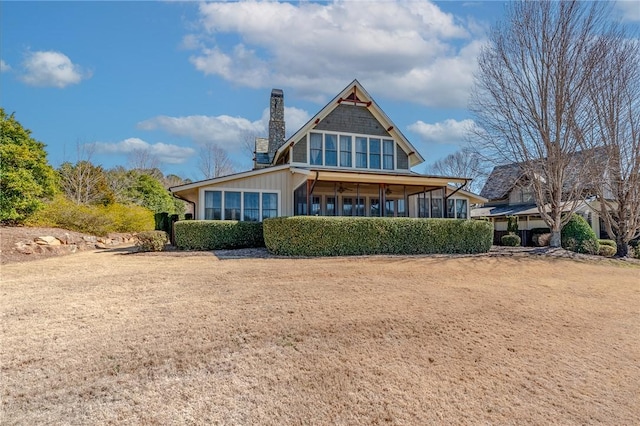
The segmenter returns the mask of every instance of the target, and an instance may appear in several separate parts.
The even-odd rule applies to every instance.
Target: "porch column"
[[[385,185],[386,184],[383,183],[379,184],[379,204],[380,202],[379,215],[380,217],[384,217],[385,215],[386,193],[385,195]]]
[[[310,201],[311,199],[311,195],[312,181],[307,179],[306,203],[307,205],[306,211],[306,215],[308,216],[310,215],[311,205]]]
[[[442,209],[443,209],[442,216],[444,218],[448,218],[448,205],[447,207],[448,201],[448,197],[446,191],[446,186],[444,186],[442,187],[443,193],[443,199],[442,197],[443,202]]]

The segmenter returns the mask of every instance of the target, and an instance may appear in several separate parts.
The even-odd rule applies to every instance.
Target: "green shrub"
[[[153,230],[155,231],[149,231],[141,232],[137,234],[138,241],[137,241],[136,245],[140,251],[147,252],[153,252],[164,251],[166,245],[169,241],[168,234],[163,231]]]
[[[179,221],[174,224],[175,240],[175,244],[179,249],[196,250],[207,250],[241,248],[256,247],[264,247],[264,242],[262,228],[262,223],[256,222],[227,221],[217,220],[191,220],[189,221]]]
[[[614,240],[608,239],[599,239],[598,242],[600,246],[609,246],[617,249],[617,244]]]
[[[470,253],[488,252],[492,244],[493,228],[491,223],[484,221],[445,219],[338,217],[294,216],[296,217],[266,219],[264,223],[264,239],[268,250],[274,254],[296,256],[322,256],[384,254]]]
[[[568,250],[580,253],[597,254],[599,251],[599,247],[598,240],[593,230],[584,218],[576,214],[574,214],[569,221],[563,228],[561,232],[561,241],[562,247]]]
[[[599,248],[598,255],[606,257],[610,257],[615,255],[617,251],[617,248],[609,245],[600,245]]]
[[[59,195],[29,219],[28,224],[34,226],[58,227],[84,233],[101,236],[105,236],[109,233],[116,232],[135,232],[152,230],[154,226],[153,213],[145,208],[133,205],[112,204],[107,206],[100,206],[78,205]]]
[[[518,232],[518,217],[516,216],[507,216],[508,223],[507,224],[507,232],[510,234],[517,234]]]
[[[521,245],[521,239],[518,235],[514,234],[508,234],[501,237],[501,245],[506,246],[516,247]]]

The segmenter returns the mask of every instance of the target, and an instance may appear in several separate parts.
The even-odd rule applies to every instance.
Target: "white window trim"
[[[225,217],[225,192],[240,192],[240,221],[244,221],[244,193],[260,193],[259,204],[259,222],[263,222],[262,215],[262,198],[264,193],[277,194],[277,210],[276,217],[280,217],[282,210],[281,205],[282,201],[281,190],[258,189],[242,188],[218,187],[204,187],[199,189],[199,194],[200,206],[198,206],[198,215],[196,219],[200,220],[204,220],[205,214],[205,191],[218,191],[222,192],[221,197],[221,220],[227,220]]]
[[[403,171],[409,169],[399,169],[397,166],[398,150],[402,150],[397,142],[392,136],[386,136],[329,131],[318,131],[314,130],[306,133],[307,149],[307,163],[294,163],[291,156],[290,164],[298,164],[313,167],[322,167],[343,169],[356,170],[364,170],[386,172],[391,172],[400,170]],[[325,165],[326,149],[326,134],[328,134],[336,136],[337,147],[337,166],[329,166]],[[351,137],[351,167],[343,166],[340,165],[340,136],[347,136]],[[322,164],[311,164],[311,134],[313,133],[322,135],[322,149],[321,156]],[[357,147],[356,137],[367,138],[367,168],[356,167]],[[380,168],[372,168],[370,160],[370,139],[378,139],[380,142]],[[393,141],[394,145],[393,156],[393,168],[389,169],[384,169],[384,140]]]

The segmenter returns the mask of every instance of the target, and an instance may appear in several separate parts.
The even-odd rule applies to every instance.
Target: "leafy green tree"
[[[30,136],[31,132],[23,127],[15,118],[13,114],[7,115],[2,107],[0,110],[0,222],[7,223],[21,223],[41,207],[43,200],[52,196],[56,191],[56,173],[48,163],[44,144],[35,140]]]
[[[151,210],[156,213],[166,212],[170,214],[179,214],[183,212],[178,209],[174,197],[165,189],[160,180],[148,174],[135,171],[131,171],[134,177],[133,182],[128,192],[130,198],[135,203]]]

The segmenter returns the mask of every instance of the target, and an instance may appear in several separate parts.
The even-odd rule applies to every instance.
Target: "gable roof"
[[[300,129],[287,139],[283,145],[278,148],[273,160],[273,164],[304,135],[311,130],[342,103],[365,106],[371,113],[384,127],[389,134],[401,145],[408,154],[410,167],[423,163],[425,160],[416,149],[401,132],[362,86],[357,79],[355,79],[347,86],[304,125]]]
[[[533,160],[529,163],[525,162],[512,163],[495,167],[492,171],[481,191],[481,196],[490,200],[499,200],[507,197],[509,193],[519,181],[523,178],[524,174],[523,165],[530,164],[534,165],[538,162],[545,159]],[[607,161],[607,150],[603,147],[596,147],[575,152],[571,156],[568,164],[581,164],[587,161],[603,164]],[[578,179],[569,166],[567,176],[568,181]]]
[[[483,187],[480,194],[481,196],[490,200],[497,200],[506,198],[508,194],[521,177],[522,177],[523,173],[519,163],[508,164],[494,167]]]

